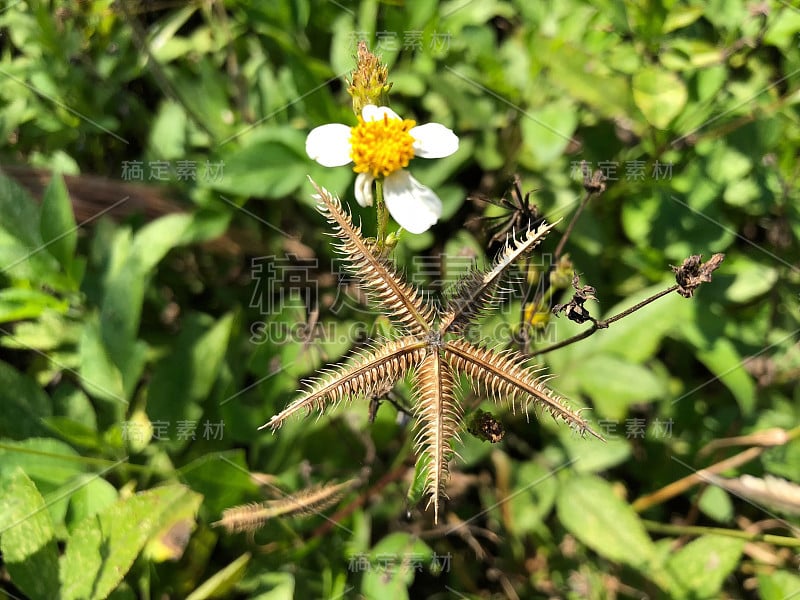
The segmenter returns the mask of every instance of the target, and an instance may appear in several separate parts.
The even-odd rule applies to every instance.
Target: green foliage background
[[[800,141],[800,10],[783,2],[529,2],[525,0],[343,2],[301,1],[97,2],[7,2],[0,10],[0,161],[9,174],[0,174],[0,588],[9,598],[412,598],[565,597],[786,598],[798,593],[797,506],[750,502],[716,487],[693,487],[639,514],[630,503],[737,451],[699,452],[714,440],[796,426],[800,417],[798,330],[798,145]],[[584,341],[545,356],[554,387],[577,404],[589,404],[609,443],[578,439],[563,428],[490,406],[509,432],[497,447],[464,435],[455,460],[445,523],[435,528],[422,507],[405,507],[413,471],[412,432],[386,404],[372,425],[362,404],[287,425],[274,436],[256,429],[290,400],[301,378],[347,351],[362,323],[372,330],[375,316],[350,305],[332,311],[339,290],[329,268],[335,257],[305,176],[338,193],[371,231],[372,215],[354,204],[350,169],[325,169],[306,158],[306,132],[323,123],[355,123],[343,81],[361,37],[390,64],[391,107],[402,116],[446,124],[460,136],[460,150],[444,160],[413,162],[413,174],[438,192],[446,207],[441,222],[424,235],[403,237],[393,256],[405,271],[415,274],[415,256],[485,256],[481,230],[463,224],[488,209],[468,195],[502,196],[515,172],[547,218],[569,217],[583,193],[577,164],[583,160],[609,174],[608,189],[582,216],[567,248],[576,268],[598,292],[595,316],[610,316],[671,284],[670,267],[692,254],[727,253],[722,267],[691,301],[672,294]],[[342,500],[343,514],[270,521],[252,537],[211,527],[227,507],[356,476],[368,465],[365,483]],[[335,327],[328,339],[284,340],[263,333],[295,331],[308,318],[300,297],[269,307],[266,276],[252,259],[292,254],[319,259],[319,321]],[[132,187],[99,188],[90,174],[151,186],[181,211],[120,217],[108,207],[128,200]],[[773,475],[800,484],[800,441],[794,437],[727,475]],[[32,194],[14,181],[15,165],[81,177],[52,178],[43,194]],[[756,547],[734,535],[771,517],[776,538]],[[103,204],[83,223],[74,214],[82,191],[101,195]],[[689,538],[657,529],[668,523],[713,527]],[[556,341],[583,329],[561,317],[548,330]],[[488,321],[484,333],[518,316],[518,308]],[[154,160],[169,165],[165,182],[150,177]],[[137,160],[145,171],[141,179],[129,175]],[[643,437],[628,429],[641,418]]]

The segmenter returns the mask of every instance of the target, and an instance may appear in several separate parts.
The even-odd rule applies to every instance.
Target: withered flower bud
[[[352,99],[354,113],[361,116],[363,107],[370,104],[378,106],[388,106],[388,93],[392,86],[388,81],[388,68],[380,62],[379,58],[368,50],[366,42],[360,40],[356,57],[357,65],[351,76],[351,79],[347,80],[348,86],[347,90]]]

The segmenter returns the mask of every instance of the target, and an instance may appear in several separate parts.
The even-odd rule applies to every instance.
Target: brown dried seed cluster
[[[673,266],[671,267],[676,276],[676,281],[679,287],[678,293],[686,298],[692,297],[697,287],[704,283],[712,281],[711,273],[717,269],[724,259],[725,255],[721,253],[716,253],[706,263],[701,262],[701,255],[693,255],[684,260],[681,266],[677,267]]]

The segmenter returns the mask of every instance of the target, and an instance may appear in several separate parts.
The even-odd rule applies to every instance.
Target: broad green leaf
[[[51,416],[42,418],[42,423],[46,426],[57,436],[74,445],[80,447],[89,448],[95,450],[102,450],[103,446],[102,436],[97,433],[96,429],[90,427],[69,417],[55,416]]]
[[[396,599],[408,598],[408,587],[413,580],[418,565],[425,569],[430,567],[434,555],[430,547],[423,541],[407,533],[397,532],[386,536],[372,548],[366,563],[353,563],[353,558],[358,561],[358,557],[351,558],[351,564],[361,564],[363,572],[361,591],[368,600],[375,600],[390,598]]]
[[[19,279],[29,279],[56,288],[63,287],[63,277],[60,273],[56,259],[44,249],[40,229],[40,210],[24,189],[0,172],[0,273]]]
[[[605,444],[593,438],[583,438],[567,428],[561,428],[559,436],[561,442],[568,454],[575,461],[573,468],[576,472],[585,473],[595,473],[609,469],[622,463],[630,457],[632,452],[631,443],[628,438],[629,434],[626,430],[628,421],[624,419],[610,419],[600,422],[600,416],[589,417],[590,413],[584,413],[590,420],[594,429],[607,440]]]
[[[725,291],[725,296],[733,302],[740,303],[749,302],[773,289],[778,279],[778,272],[776,268],[748,259],[744,258],[732,261],[726,266],[726,272],[735,275],[735,280]]]
[[[188,214],[170,214],[153,221],[136,232],[133,238],[126,268],[132,268],[139,274],[146,275],[165,257],[168,252],[177,246],[187,243],[185,236],[193,221],[193,216]]]
[[[758,589],[761,600],[786,600],[790,598],[797,597],[800,593],[800,575],[783,570],[778,571],[758,573]]]
[[[169,251],[183,241],[185,233],[192,222],[192,216],[185,214],[168,215],[146,225],[134,235],[126,256],[111,273],[102,302],[100,321],[101,338],[111,360],[120,372],[125,399],[130,397],[144,367],[146,348],[137,338],[147,280],[151,271]]]
[[[15,439],[23,439],[47,433],[47,429],[42,422],[42,418],[52,416],[52,404],[50,398],[33,379],[19,372],[9,364],[0,361],[0,404],[3,408],[0,412],[0,436]]]
[[[620,421],[627,415],[628,407],[633,404],[650,402],[663,396],[666,391],[662,382],[645,367],[610,355],[599,354],[587,358],[573,367],[570,374],[578,380],[583,391],[588,394],[601,416]]]
[[[724,144],[719,144],[708,157],[706,166],[708,174],[713,181],[723,184],[733,183],[741,180],[747,176],[751,171],[753,167],[752,159],[742,152]]]
[[[60,530],[66,514],[70,495],[76,490],[75,480],[88,470],[86,463],[71,446],[51,438],[29,438],[20,442],[0,441],[0,481],[7,478],[19,467],[33,480],[39,490],[45,497],[48,511],[56,527]]]
[[[779,13],[775,14],[769,27],[764,35],[764,43],[773,45],[779,48],[796,48],[800,31],[800,14],[797,10],[796,5],[790,4],[786,4]]]
[[[723,582],[736,567],[745,542],[741,540],[719,535],[707,535],[694,540],[669,558],[666,564],[666,569],[672,576],[676,586],[672,591],[674,598],[718,598]]]
[[[33,482],[21,469],[17,468],[10,479],[0,480],[0,550],[3,556],[3,562],[14,584],[32,598],[54,598],[58,596],[59,579],[58,551],[52,522],[44,500]]]
[[[723,338],[719,338],[704,347],[698,348],[697,357],[729,390],[736,399],[743,414],[747,415],[751,413],[755,407],[756,399],[756,391],[754,379],[747,371],[745,367],[745,361],[730,340]]]
[[[81,326],[79,322],[70,320],[58,311],[45,310],[39,315],[36,321],[29,321],[17,323],[14,328],[13,336],[5,336],[0,339],[0,346],[8,348],[20,349],[34,349],[43,351],[54,350],[63,344],[74,345],[78,343],[81,333]],[[69,307],[65,301],[63,305],[65,310]],[[16,290],[20,288],[11,288]]]
[[[192,489],[200,493],[205,497],[204,507],[215,519],[221,514],[223,510],[257,497],[258,489],[250,476],[244,450],[230,450],[224,453],[206,454],[183,466],[180,470],[181,477],[190,485]]]
[[[654,546],[638,516],[629,505],[617,496],[609,483],[595,476],[585,475],[571,478],[564,482],[559,491],[556,503],[558,515],[562,524],[583,543],[602,556],[610,560],[627,564],[645,573],[655,553]]]
[[[596,57],[586,50],[575,45],[565,46],[561,42],[542,36],[533,38],[532,43],[537,49],[536,56],[551,73],[550,79],[554,85],[563,90],[565,96],[586,104],[596,113],[612,119],[621,114],[627,114],[634,109],[631,98],[629,78],[607,69],[595,69]],[[630,123],[634,130],[638,128],[638,123]]]
[[[734,514],[734,507],[728,492],[717,486],[712,485],[704,489],[700,498],[698,505],[701,511],[718,522],[722,523],[726,523],[730,522]]]
[[[169,354],[157,364],[148,388],[147,414],[152,421],[166,421],[174,426],[180,420],[197,420],[202,413],[201,403],[206,400],[216,379],[227,349],[234,315],[226,315],[214,324],[213,318],[200,314],[191,314],[184,321],[182,330]]]
[[[521,465],[514,476],[515,483],[513,492],[506,499],[508,506],[510,520],[509,525],[516,535],[524,535],[534,531],[541,527],[544,520],[553,508],[558,487],[556,479],[551,471],[536,463],[529,462]]]
[[[218,181],[209,182],[208,186],[221,192],[242,196],[253,196],[265,198],[278,198],[288,195],[300,187],[306,179],[310,159],[298,148],[296,142],[291,145],[277,140],[261,140],[253,143],[231,154],[224,157],[225,169],[224,176]]]
[[[634,74],[632,82],[634,102],[650,124],[659,129],[666,129],[669,124],[683,109],[686,103],[688,95],[685,85],[674,73],[657,67],[647,67]]]
[[[58,260],[65,272],[69,275],[77,243],[77,229],[68,191],[62,177],[56,174],[52,178],[44,193],[42,203],[40,228],[43,245],[51,255]]]
[[[61,559],[62,598],[88,600],[105,598],[121,581],[149,538],[166,525],[165,518],[186,503],[193,504],[198,501],[199,496],[182,485],[170,485],[145,491],[117,501],[99,513],[88,517],[79,523],[68,540],[66,550]]]
[[[529,110],[522,115],[520,124],[525,148],[533,155],[536,166],[545,166],[551,163],[562,154],[572,139],[572,135],[578,123],[577,109],[571,102],[562,101],[557,103],[552,103],[539,110]]]
[[[188,596],[186,600],[206,600],[212,598],[219,598],[231,593],[233,589],[242,577],[252,556],[250,553],[244,553],[232,562],[216,573],[208,579]],[[290,583],[286,588],[285,600],[291,600],[294,592],[294,581],[289,574]],[[280,574],[284,576],[288,574]]]
[[[87,467],[81,460],[77,452],[71,447],[65,443],[51,438],[29,438],[20,442],[3,441],[0,445],[0,480],[7,479],[18,466],[36,483],[38,489],[46,495],[87,471]]]
[[[61,385],[57,386],[53,392],[52,396],[55,413],[82,425],[92,431],[98,431],[96,411],[88,396],[79,388],[69,382],[65,382]]]
[[[240,582],[236,590],[246,595],[253,600],[292,600],[298,597],[295,593],[295,576],[291,573],[275,571],[276,572],[262,572],[252,576],[248,576],[246,580]]]
[[[666,17],[662,29],[663,33],[667,33],[687,26],[693,23],[703,15],[704,9],[702,6],[675,6]]]
[[[188,544],[192,533],[196,527],[195,518],[202,502],[202,496],[198,494],[193,494],[188,501],[174,504],[163,516],[164,525],[148,541],[141,555],[150,562],[177,561],[181,559]]]
[[[19,321],[25,319],[36,319],[46,312],[51,311],[66,313],[70,307],[68,301],[56,297],[48,293],[34,289],[20,288],[7,288],[0,290],[0,322],[6,322]]]
[[[77,525],[87,518],[104,510],[115,502],[118,498],[118,493],[115,487],[104,479],[95,475],[84,474],[76,478],[76,489],[70,498],[67,516],[67,523],[70,531],[74,530]]]
[[[15,182],[0,171],[0,227],[11,234],[28,249],[32,250],[41,246],[42,240],[39,229],[40,219],[40,210],[33,202],[25,190]]]
[[[425,487],[427,474],[426,463],[423,461],[417,460],[415,467],[414,476],[407,492],[406,497],[406,503],[409,510],[416,506],[422,499],[425,492]]]
[[[149,142],[150,153],[155,161],[167,161],[171,168],[173,159],[182,159],[186,157],[187,118],[184,109],[178,104],[169,100],[162,103],[152,126]],[[170,177],[175,176],[170,173]]]
[[[91,316],[86,318],[82,337],[79,348],[80,358],[80,375],[83,388],[90,396],[112,402],[119,405],[118,411],[122,414],[127,403],[119,369],[114,364],[100,337],[100,329],[97,317]]]

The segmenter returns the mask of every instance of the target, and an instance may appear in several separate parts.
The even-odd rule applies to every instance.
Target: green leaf
[[[662,32],[667,33],[687,26],[693,23],[703,15],[704,11],[704,7],[700,6],[679,6],[674,7],[672,11],[667,15],[662,27]]]
[[[408,598],[408,587],[413,581],[417,565],[428,566],[433,558],[433,553],[430,547],[423,541],[407,533],[397,532],[388,535],[374,546],[368,558],[368,564],[363,577],[361,591],[368,600],[381,600],[387,598]]]
[[[646,368],[613,356],[599,354],[583,360],[571,370],[571,376],[577,378],[583,391],[589,395],[600,414],[610,419],[623,420],[627,414],[629,405],[650,402],[663,396],[666,391],[661,381]]]
[[[43,498],[32,481],[21,469],[17,468],[11,478],[0,482],[0,550],[3,556],[3,562],[14,584],[32,598],[58,598],[59,577],[58,551],[56,545],[53,524]]]
[[[538,464],[529,462],[522,464],[515,474],[515,483],[514,490],[507,498],[510,521],[509,525],[517,535],[524,535],[541,528],[544,520],[553,508],[557,491],[557,481],[550,470]]]
[[[761,600],[784,600],[798,596],[800,593],[800,575],[786,571],[769,572],[759,573],[757,578],[758,582],[758,589]]]
[[[751,414],[755,407],[756,399],[756,387],[752,377],[745,368],[745,362],[731,341],[724,338],[718,338],[706,346],[698,349],[697,354],[698,359],[724,384],[735,398],[745,416]]]
[[[81,461],[77,452],[67,444],[51,438],[30,438],[20,442],[3,442],[0,448],[0,480],[10,477],[16,468],[20,467],[36,484],[38,489],[46,495],[70,481],[77,476],[86,472],[87,468]]]
[[[204,582],[188,596],[186,600],[204,600],[223,597],[231,593],[244,574],[252,556],[250,553],[244,553]],[[284,589],[284,597],[289,600],[294,596],[294,581],[290,574],[280,573],[282,580],[288,575],[288,584]]]
[[[532,155],[537,166],[545,166],[551,163],[562,154],[570,142],[578,122],[576,107],[570,102],[563,101],[550,104],[539,110],[525,112],[521,118],[521,128],[525,147]]]
[[[559,439],[570,457],[576,461],[573,466],[575,471],[581,473],[595,473],[609,469],[622,463],[632,455],[631,443],[626,437],[626,421],[622,420],[616,421],[612,420],[605,425],[599,424],[593,426],[606,440],[605,444],[593,439],[584,438],[569,429],[563,428],[559,429]]]
[[[406,499],[406,504],[409,510],[417,505],[422,499],[425,492],[425,487],[427,475],[426,462],[418,460],[415,466],[414,476],[411,484],[407,492]]]
[[[184,504],[193,504],[199,502],[199,496],[184,486],[170,485],[139,493],[119,500],[102,511],[85,519],[77,526],[68,540],[66,550],[61,560],[62,598],[88,600],[105,598],[122,580],[148,539],[165,525],[164,518]]]
[[[778,273],[777,269],[746,258],[740,258],[729,262],[725,271],[735,275],[735,280],[725,291],[725,295],[731,302],[742,303],[749,302],[772,290],[778,280]]]
[[[74,445],[95,450],[102,450],[103,446],[103,440],[101,435],[97,433],[96,429],[90,427],[80,422],[68,417],[56,416],[51,416],[42,418],[42,422],[58,436],[62,438],[66,441]]]
[[[281,140],[263,139],[254,142],[239,150],[224,157],[225,168],[223,177],[217,181],[209,182],[209,186],[221,192],[243,196],[252,196],[270,198],[279,198],[290,194],[304,183],[311,161],[302,150],[304,141],[300,140],[291,140],[291,144]]]
[[[106,480],[95,475],[84,474],[76,478],[76,489],[70,498],[67,516],[67,523],[71,532],[85,519],[102,511],[113,504],[118,499],[118,493],[115,487]]]
[[[642,572],[647,573],[649,564],[655,555],[655,548],[638,516],[629,505],[618,497],[609,483],[597,477],[586,475],[571,478],[564,482],[559,491],[556,504],[559,518],[563,525],[582,542],[605,558],[631,566]]]
[[[49,397],[33,379],[20,373],[10,365],[0,361],[0,404],[3,408],[0,412],[0,436],[15,439],[21,439],[47,434],[47,429],[42,422],[42,418],[52,416],[52,405]]]
[[[77,230],[69,194],[62,177],[56,173],[52,178],[44,193],[42,202],[40,228],[42,241],[48,252],[58,260],[65,272],[69,275],[77,243]]]
[[[162,103],[152,126],[149,142],[149,151],[156,161],[169,161],[175,159],[182,159],[186,157],[187,118],[183,107],[173,101],[169,100]]]
[[[43,247],[40,229],[40,210],[24,189],[0,172],[0,263],[3,273],[18,279],[28,279],[47,284],[52,287],[61,282],[57,261]]]
[[[148,389],[147,413],[152,421],[166,421],[174,425],[179,420],[196,420],[203,413],[200,405],[207,397],[216,379],[228,346],[234,316],[230,313],[214,323],[210,316],[199,314],[191,314],[184,321],[183,328],[171,352],[157,364]]]
[[[725,579],[736,567],[745,542],[725,536],[707,535],[694,540],[669,558],[665,566],[674,579],[676,587],[672,590],[673,597],[700,598],[718,598]]]
[[[650,124],[659,129],[666,129],[670,123],[683,109],[688,98],[688,94],[685,84],[674,73],[655,67],[643,68],[633,75],[632,85],[634,102]]]
[[[98,320],[93,314],[85,318],[83,334],[79,345],[81,382],[84,389],[89,395],[118,404],[118,410],[121,414],[127,404],[120,371],[113,362],[100,337],[100,329]]]
[[[27,319],[34,319],[38,318],[47,311],[55,311],[61,313],[66,313],[70,307],[68,302],[55,297],[48,293],[33,289],[21,288],[8,288],[0,290],[0,322],[9,322]]]
[[[258,488],[250,476],[244,450],[230,450],[224,453],[206,454],[187,464],[180,469],[180,476],[194,489],[205,496],[204,509],[214,516],[220,515],[223,510],[251,499],[258,493]]]
[[[40,246],[42,241],[41,234],[39,230],[40,218],[40,210],[33,202],[28,194],[13,180],[7,177],[4,173],[0,172],[0,227],[10,233],[27,247],[32,250]]]
[[[701,511],[705,514],[719,522],[724,523],[730,522],[734,514],[734,507],[729,495],[726,491],[719,487],[715,486],[710,486],[705,488],[700,498],[698,505]]]
[[[280,572],[262,572],[253,576],[249,576],[246,580],[240,582],[237,588],[239,592],[254,600],[292,600],[298,597],[295,593],[295,578],[292,573]],[[331,597],[345,597],[341,595]]]
[[[194,219],[193,215],[185,214],[171,214],[162,217],[141,228],[134,236],[129,253],[128,263],[124,268],[131,268],[136,272],[142,275],[147,275],[166,255],[169,251],[178,246],[193,241],[185,239],[185,234],[190,228]]]
[[[151,272],[170,250],[183,242],[185,234],[192,222],[192,216],[185,214],[171,214],[151,222],[136,233],[130,245],[126,258],[113,269],[106,286],[106,291],[102,301],[100,320],[100,330],[103,346],[108,350],[108,356],[119,371],[123,385],[123,397],[127,399],[132,394],[144,366],[146,348],[137,338],[147,279]]]

